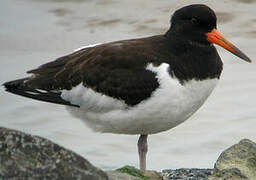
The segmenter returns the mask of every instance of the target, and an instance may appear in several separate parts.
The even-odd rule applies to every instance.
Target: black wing
[[[18,80],[5,83],[6,90],[12,93],[39,100],[54,103],[75,106],[66,101],[61,98],[61,90],[69,90],[81,83],[86,87],[93,89],[95,91],[117,99],[123,100],[128,105],[133,106],[150,97],[152,93],[159,85],[154,73],[146,69],[147,65],[155,60],[154,53],[150,52],[152,43],[148,43],[151,38],[144,38],[146,39],[128,40],[105,44],[83,49],[43,65],[38,68],[27,72],[33,74],[32,76],[21,80]]]
[[[67,105],[76,107],[80,107],[77,105],[71,104],[71,103],[66,101],[61,98],[61,92],[53,91],[45,91],[41,89],[36,89],[33,87],[28,86],[27,87],[26,82],[29,78],[23,78],[25,79],[20,79],[4,83],[4,85],[6,89],[6,91],[11,93],[26,97],[42,101],[49,102],[57,104]]]

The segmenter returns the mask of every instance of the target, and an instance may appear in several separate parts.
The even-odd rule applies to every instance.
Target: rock
[[[218,177],[222,177],[223,180],[225,176],[227,180],[228,179],[233,179],[237,178],[238,180],[243,179],[247,179],[252,180],[256,179],[256,143],[253,142],[247,139],[242,139],[239,143],[232,146],[223,152],[222,152],[217,161],[215,164],[214,173],[212,177],[210,178]]]
[[[47,180],[49,179],[58,180],[74,179],[107,180],[108,178],[106,173],[90,164],[87,160],[71,151],[64,148],[50,141],[43,138],[26,134],[21,132],[0,127],[0,179],[25,180],[43,179]]]
[[[214,171],[214,174],[207,179],[209,180],[248,180],[248,178],[242,175],[239,169],[233,168],[235,169],[226,169],[219,171]]]
[[[95,180],[256,180],[256,144],[249,140],[245,139],[225,150],[220,156],[215,164],[215,169],[189,169],[165,170],[161,173],[154,171],[148,171],[144,172],[131,166],[126,166],[115,171],[111,171],[105,172],[95,167],[91,164],[87,160],[71,151],[64,148],[46,139],[36,136],[29,135],[21,132],[0,127],[0,180],[22,180],[47,179],[56,180],[70,180],[74,179]]]
[[[195,168],[190,169],[186,168],[181,168],[183,169],[169,170],[163,170],[163,179],[166,180],[207,180],[208,176],[212,175],[213,171],[213,169],[193,169]]]
[[[142,179],[134,176],[132,176],[131,175],[124,173],[122,173],[118,171],[109,171],[107,172],[109,179],[110,180],[140,180]]]
[[[137,180],[162,180],[162,176],[161,173],[159,173],[155,171],[148,171],[144,172],[134,167],[130,166],[124,166],[123,168],[117,169],[118,172],[128,174],[132,176],[138,178],[135,180],[139,179]]]

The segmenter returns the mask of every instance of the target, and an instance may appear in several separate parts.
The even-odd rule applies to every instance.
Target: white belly
[[[157,67],[153,67],[150,63],[146,68],[156,73],[160,86],[157,90],[154,91],[151,97],[133,107],[129,107],[122,101],[97,93],[90,89],[86,88],[81,84],[69,91],[62,91],[62,98],[72,103],[80,106],[80,108],[71,107],[67,107],[71,114],[81,119],[91,128],[95,131],[104,132],[126,134],[151,134],[156,133],[170,129],[185,121],[188,118],[200,107],[211,93],[218,81],[217,79],[211,79],[200,81],[192,80],[181,85],[177,79],[171,77],[168,72],[168,64],[164,63]]]

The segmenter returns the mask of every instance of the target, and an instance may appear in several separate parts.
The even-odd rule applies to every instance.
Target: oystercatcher
[[[148,135],[168,130],[182,123],[197,111],[214,89],[219,80],[222,70],[222,61],[212,43],[219,45],[247,62],[252,62],[249,58],[237,48],[225,39],[216,29],[216,16],[213,10],[203,4],[194,4],[179,9],[172,16],[169,30],[164,34],[144,38],[119,41],[82,48],[72,53],[40,66],[34,70],[28,71],[32,76],[4,83],[6,91],[34,99],[59,104],[66,105],[71,114],[83,120],[89,127],[98,132],[124,134],[139,134],[138,149],[141,170],[146,170],[147,139]]]

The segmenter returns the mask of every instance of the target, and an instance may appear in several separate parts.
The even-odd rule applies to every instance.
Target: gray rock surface
[[[248,178],[241,174],[240,170],[235,168],[231,169],[227,169],[221,170],[214,170],[214,172],[212,176],[208,177],[208,180],[249,180]]]
[[[164,180],[205,180],[213,173],[213,169],[195,169],[181,168],[183,169],[169,170],[163,170]]]
[[[104,180],[108,179],[107,175],[106,173],[90,164],[87,160],[71,151],[64,148],[50,141],[40,137],[30,135],[14,130],[4,128],[0,128],[0,179],[24,180],[47,179],[45,180],[53,179],[57,179],[61,180],[72,179]]]
[[[253,142],[247,139],[242,139],[239,143],[232,146],[223,152],[222,152],[217,161],[215,164],[214,172],[214,176],[217,177],[222,177],[222,179],[217,180],[228,179],[232,180],[230,179],[245,180],[243,179],[255,180],[256,178],[256,143]]]

